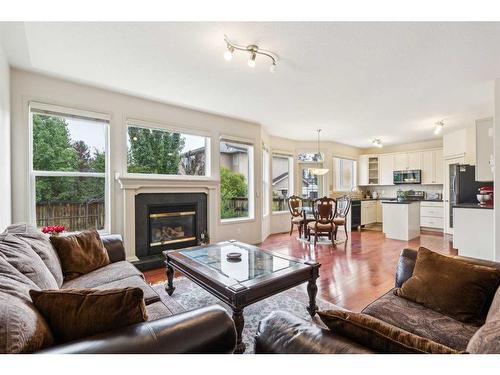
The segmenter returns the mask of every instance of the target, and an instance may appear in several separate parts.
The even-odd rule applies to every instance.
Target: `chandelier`
[[[311,174],[319,176],[325,175],[330,170],[322,167],[323,158],[321,153],[320,150],[320,135],[321,129],[317,129],[318,137],[318,151],[316,156],[317,164],[318,162],[318,167],[312,168],[310,169],[311,173]]]
[[[256,60],[258,56],[261,56],[270,59],[271,63],[270,68],[269,67],[271,73],[275,73],[278,57],[275,53],[259,48],[259,46],[253,44],[245,46],[238,45],[230,41],[226,34],[224,37],[226,44],[227,51],[223,54],[226,61],[231,61],[235,51],[241,51],[245,52],[249,54],[249,58],[247,64],[250,68],[254,68],[256,65]]]

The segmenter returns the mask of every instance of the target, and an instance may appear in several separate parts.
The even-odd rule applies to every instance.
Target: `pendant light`
[[[318,137],[318,146],[317,159],[318,167],[310,169],[312,175],[320,176],[324,175],[329,172],[329,169],[325,168],[321,168],[320,162],[321,164],[322,160],[323,162],[320,150],[320,135],[321,129],[317,129]]]

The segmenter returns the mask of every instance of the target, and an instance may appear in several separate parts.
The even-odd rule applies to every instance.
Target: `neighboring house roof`
[[[223,153],[231,154],[240,153],[246,153],[247,151],[245,148],[241,148],[231,145],[226,144],[228,143],[222,142],[221,141],[220,148],[220,152]]]
[[[189,155],[193,155],[198,154],[203,152],[204,154],[205,150],[205,147],[201,147],[196,149],[186,151],[181,154],[181,156]]]
[[[285,172],[272,179],[272,185],[275,185],[280,182],[287,178],[289,173],[287,172]]]

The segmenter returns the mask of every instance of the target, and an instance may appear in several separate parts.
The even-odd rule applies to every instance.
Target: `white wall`
[[[0,231],[11,223],[12,210],[11,209],[11,171],[10,118],[10,73],[7,59],[0,44]]]
[[[111,114],[110,129],[110,163],[111,177],[117,172],[123,174],[126,169],[126,119],[131,118],[187,128],[198,129],[209,133],[212,140],[212,169],[216,179],[219,168],[219,140],[222,135],[253,141],[255,158],[254,168],[255,178],[255,219],[237,223],[220,223],[217,219],[215,241],[233,238],[250,243],[257,243],[262,240],[261,211],[261,126],[257,124],[138,98],[46,76],[15,69],[11,69],[12,166],[13,176],[13,221],[29,221],[29,181],[28,170],[29,126],[28,105],[30,100]],[[111,232],[124,234],[123,192],[115,180],[111,179],[112,198],[111,203]]]

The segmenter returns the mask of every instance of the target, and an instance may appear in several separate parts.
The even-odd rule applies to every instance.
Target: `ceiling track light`
[[[372,142],[372,143],[375,147],[382,148],[383,146],[383,145],[380,139],[374,139]]]
[[[279,59],[275,53],[259,48],[259,46],[253,44],[246,46],[238,45],[230,41],[226,34],[224,37],[226,44],[227,51],[224,52],[224,57],[226,61],[231,61],[235,51],[241,51],[249,53],[249,58],[246,64],[253,69],[256,65],[256,60],[258,56],[262,56],[266,57],[271,60],[271,64],[269,69],[271,73],[274,73],[276,69],[277,63]]]
[[[435,125],[434,134],[437,135],[441,133],[443,129],[444,125],[444,123],[443,121],[439,121],[435,123]]]

